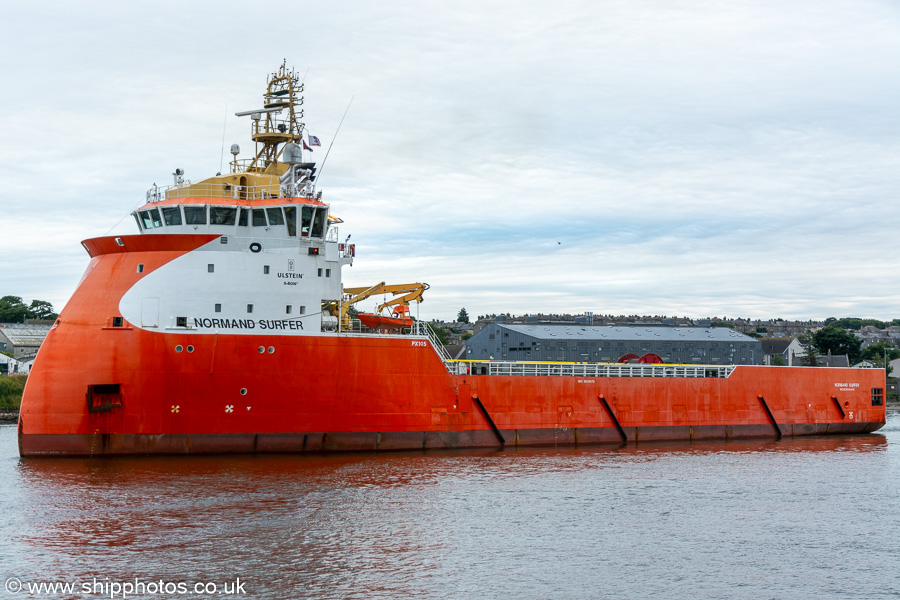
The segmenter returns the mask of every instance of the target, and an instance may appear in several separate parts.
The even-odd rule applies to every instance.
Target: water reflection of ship
[[[236,538],[252,541],[279,539],[283,551],[303,553],[305,570],[330,570],[323,553],[355,552],[341,514],[354,513],[357,528],[377,528],[386,517],[394,528],[405,501],[448,510],[447,502],[469,502],[473,489],[494,495],[510,485],[527,495],[522,482],[543,481],[545,485],[558,486],[561,475],[573,480],[604,481],[604,485],[628,486],[620,479],[611,484],[608,469],[647,474],[639,466],[660,462],[653,472],[663,471],[676,479],[691,473],[693,487],[738,490],[748,485],[747,472],[758,473],[771,468],[774,459],[794,472],[797,458],[808,464],[812,472],[833,471],[836,457],[887,451],[887,438],[882,434],[859,436],[818,436],[749,441],[639,444],[616,447],[523,448],[499,450],[442,450],[419,453],[345,454],[296,457],[283,455],[220,457],[124,457],[100,461],[74,458],[22,462],[16,469],[20,504],[31,525],[17,532],[17,541],[40,555],[49,551],[57,561],[77,563],[99,551],[108,565],[110,547],[126,555],[201,553],[214,564],[233,564]],[[803,483],[782,481],[793,493],[806,494]],[[659,504],[667,501],[662,491],[655,493]],[[212,543],[225,536],[230,543]],[[634,483],[632,474],[621,476]],[[608,473],[593,476],[598,469]]]
[[[27,490],[40,494],[65,491],[97,492],[112,486],[142,488],[173,480],[223,476],[239,478],[250,475],[264,479],[282,480],[313,479],[327,487],[344,483],[348,485],[382,485],[385,481],[371,476],[383,466],[390,466],[389,485],[424,482],[410,474],[419,471],[426,464],[435,469],[445,459],[495,458],[512,461],[576,456],[600,462],[607,458],[647,455],[672,456],[678,455],[783,453],[864,453],[885,451],[889,445],[886,436],[879,432],[863,436],[851,435],[786,437],[781,439],[723,440],[704,440],[687,443],[676,441],[608,446],[560,447],[548,449],[536,447],[430,450],[426,453],[390,452],[376,454],[352,453],[307,456],[300,460],[286,455],[242,456],[223,459],[196,457],[182,457],[175,460],[163,457],[124,457],[98,463],[89,459],[52,459],[23,462],[18,469]]]

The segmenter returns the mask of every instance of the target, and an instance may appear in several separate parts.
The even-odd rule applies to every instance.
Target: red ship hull
[[[93,258],[79,287],[42,346],[24,394],[19,423],[20,452],[22,456],[354,451],[636,442],[872,432],[885,424],[885,406],[873,406],[872,391],[885,388],[883,370],[737,366],[726,378],[532,376],[451,374],[426,337],[330,333],[318,335],[215,334],[147,331],[136,326],[110,327],[96,315],[116,314],[119,297],[140,278],[209,241],[211,236],[180,236],[177,249],[161,236],[126,237],[124,249],[108,237],[85,242]],[[104,405],[103,391],[114,391]],[[146,267],[141,274],[134,266],[139,262]]]
[[[656,440],[727,439],[875,431],[884,424],[884,407],[870,407],[869,388],[884,385],[874,370],[737,367],[728,379],[601,378],[477,375],[450,375],[431,347],[413,346],[409,338],[376,338],[229,336],[197,340],[135,330],[103,331],[96,336],[97,347],[110,349],[77,358],[56,355],[52,349],[69,345],[63,326],[51,333],[41,357],[45,367],[30,378],[20,416],[21,455],[98,455],[105,454],[350,451],[637,442]],[[90,412],[84,395],[89,385],[119,384],[122,403],[109,410]],[[835,379],[851,377],[859,386],[840,394],[841,409],[834,400]],[[176,354],[173,348],[177,343],[194,345],[193,354]],[[272,345],[276,352],[260,354],[257,347]]]
[[[303,160],[302,79],[284,63],[268,76],[263,110],[235,113],[251,117],[255,158],[238,160],[237,144],[229,172],[191,183],[177,169],[172,187],[148,189],[145,204],[132,212],[139,235],[90,239],[82,243],[92,258],[80,283],[41,347],[24,390],[17,429],[21,456],[77,456],[202,453],[371,451],[532,445],[634,443],[656,440],[726,439],[875,431],[885,423],[884,370],[639,364],[629,365],[455,361],[443,358],[426,330],[412,335],[345,332],[351,305],[381,289],[400,296],[381,305],[394,307],[393,316],[369,322],[377,328],[412,326],[408,302],[420,302],[427,284],[361,286],[352,297],[343,285],[341,268],[354,263],[355,245],[341,244],[337,224],[316,185],[315,164]]]

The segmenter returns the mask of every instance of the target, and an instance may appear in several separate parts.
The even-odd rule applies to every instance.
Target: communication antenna
[[[320,178],[326,162],[338,133],[343,122],[355,96],[354,94],[351,98],[339,124],[334,135],[324,158],[317,174],[313,183],[317,183],[319,178]]]
[[[224,151],[225,139],[227,120],[227,102],[225,108],[225,117],[223,123],[223,129],[222,144],[220,158],[220,166],[219,173],[221,173],[223,164],[224,156]]]

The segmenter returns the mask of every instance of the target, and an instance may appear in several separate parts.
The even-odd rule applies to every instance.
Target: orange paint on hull
[[[19,421],[20,452],[23,456],[230,452],[296,452],[474,447],[511,445],[614,443],[680,439],[762,437],[875,431],[885,423],[885,406],[872,406],[871,389],[885,387],[883,370],[737,366],[728,378],[517,376],[451,374],[425,337],[341,334],[289,335],[147,331],[126,321],[122,327],[111,326],[120,299],[139,279],[219,236],[153,236],[95,239],[84,243],[93,258],[81,283],[42,346],[24,392]],[[118,386],[121,404],[94,413],[88,409],[88,386]]]
[[[884,423],[884,407],[870,407],[870,388],[884,385],[874,370],[738,367],[728,379],[630,378],[523,377],[480,375],[450,375],[431,347],[413,346],[410,338],[321,336],[194,335],[149,333],[138,329],[90,329],[62,324],[50,334],[28,385],[20,414],[22,455],[277,451],[360,450],[499,445],[486,420],[473,403],[473,396],[479,398],[509,444],[620,443],[624,441],[750,437],[874,431]],[[89,413],[85,397],[88,385],[120,384],[123,406],[104,412]],[[835,393],[835,378],[853,377],[861,386]],[[623,441],[600,398],[607,400],[628,439]],[[98,350],[78,356],[63,350],[85,344]],[[845,411],[843,418],[831,396],[838,395]],[[768,417],[759,396],[768,404],[776,423]],[[176,346],[193,346],[193,352],[176,352]]]

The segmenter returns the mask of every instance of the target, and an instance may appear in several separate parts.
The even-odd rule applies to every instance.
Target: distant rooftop
[[[26,346],[40,346],[43,342],[50,330],[53,323],[39,324],[5,323],[0,325],[0,333],[9,340],[10,344],[17,347]]]
[[[642,326],[632,326],[549,324],[516,324],[496,323],[500,327],[523,334],[548,340],[557,339],[579,338],[587,340],[600,340],[604,339],[621,340],[664,340],[699,341],[747,342],[748,341],[757,342],[757,339],[724,327],[709,328],[697,327]]]
[[[767,355],[782,354],[790,345],[794,338],[763,338],[761,340],[763,353]]]

